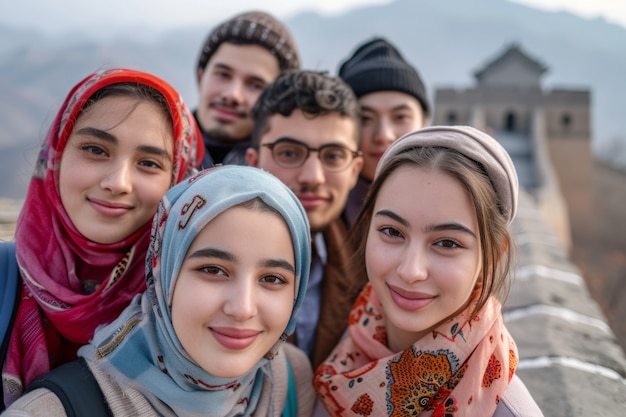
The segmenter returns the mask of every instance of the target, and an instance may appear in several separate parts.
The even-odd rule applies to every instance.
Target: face
[[[354,187],[362,166],[362,158],[357,156],[345,170],[338,172],[328,172],[322,165],[317,152],[312,152],[302,166],[295,168],[283,168],[274,161],[270,149],[261,145],[268,143],[272,143],[281,138],[291,138],[307,144],[310,148],[318,148],[327,144],[343,145],[356,152],[356,124],[352,119],[334,113],[313,118],[307,117],[299,110],[295,110],[287,117],[277,114],[269,118],[270,130],[259,139],[259,150],[247,149],[247,163],[251,166],[257,166],[275,175],[295,193],[306,211],[312,232],[323,231],[328,225],[339,217],[344,207],[350,190]]]
[[[59,177],[59,191],[62,203],[70,219],[81,234],[90,240],[103,244],[120,242],[135,232],[151,220],[157,209],[159,202],[172,183],[173,136],[171,124],[166,118],[161,108],[155,103],[122,96],[111,96],[102,99],[92,105],[79,116],[61,157]]]
[[[405,349],[466,306],[477,281],[481,266],[479,233],[475,211],[469,196],[458,181],[438,170],[403,166],[392,173],[381,188],[375,204],[366,243],[366,266],[369,279],[379,298],[386,315],[389,347],[395,352]]]
[[[220,140],[237,141],[248,139],[251,133],[253,124],[251,116],[251,110],[264,88],[279,75],[280,71],[278,59],[267,49],[258,45],[237,45],[230,43],[222,43],[212,56],[205,69],[200,75],[199,90],[199,103],[197,111],[197,115],[201,129],[212,138]]]
[[[374,177],[377,164],[385,150],[397,139],[405,134],[424,127],[427,121],[422,108],[418,100],[407,94],[395,91],[381,91],[364,95],[359,99],[361,122],[361,149],[363,153],[364,163],[361,175],[371,181]]]
[[[172,318],[174,329],[184,349],[198,365],[213,375],[224,378],[238,377],[249,371],[276,343],[288,324],[294,304],[295,292],[295,274],[294,253],[289,230],[281,217],[274,213],[238,207],[234,207],[220,214],[200,232],[188,250],[175,286],[172,304]]]

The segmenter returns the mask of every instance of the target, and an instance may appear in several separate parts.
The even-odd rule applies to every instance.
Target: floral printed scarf
[[[518,360],[516,344],[503,324],[500,304],[493,296],[472,320],[467,320],[473,303],[455,317],[443,323],[428,336],[423,337],[406,350],[398,353],[391,352],[387,346],[384,315],[376,295],[369,283],[364,289],[353,307],[347,334],[325,362],[317,368],[314,378],[314,386],[320,399],[331,416],[433,416],[437,417],[478,416],[492,416],[514,373]]]

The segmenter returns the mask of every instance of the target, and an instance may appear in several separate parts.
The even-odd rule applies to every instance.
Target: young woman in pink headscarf
[[[12,325],[7,332],[7,353],[2,368],[4,402],[7,406],[20,396],[26,386],[37,377],[58,366],[75,358],[78,347],[89,342],[97,326],[108,323],[115,319],[135,295],[146,290],[145,259],[150,237],[151,222],[160,201],[170,187],[194,172],[204,152],[200,134],[192,116],[178,93],[166,82],[150,74],[134,70],[114,68],[95,72],[78,83],[69,93],[53,122],[43,143],[16,228],[15,243],[20,279],[18,302]]]

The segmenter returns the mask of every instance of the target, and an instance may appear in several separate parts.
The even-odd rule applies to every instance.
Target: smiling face
[[[362,164],[362,157],[355,157],[345,170],[338,172],[330,172],[323,167],[317,153],[312,151],[302,166],[295,168],[283,168],[274,161],[271,150],[263,146],[283,138],[295,139],[313,148],[318,148],[324,145],[331,144],[344,146],[355,152],[357,147],[356,134],[356,124],[354,120],[338,113],[331,113],[308,118],[300,109],[296,109],[288,116],[274,114],[268,119],[269,130],[260,137],[259,150],[247,149],[247,165],[260,167],[276,176],[296,194],[306,211],[312,233],[322,231],[333,221],[340,217],[349,193],[356,183]]]
[[[465,307],[476,284],[481,268],[480,240],[475,210],[468,194],[458,181],[438,170],[404,165],[390,175],[380,190],[375,203],[366,243],[365,256],[368,277],[380,301],[386,316],[389,347],[395,352],[403,350],[431,331],[439,324]]]
[[[420,103],[417,99],[407,94],[396,91],[380,91],[367,94],[359,98],[361,123],[361,140],[360,144],[363,155],[364,163],[361,176],[371,181],[373,179],[378,162],[385,151],[395,140],[405,134],[424,127],[427,120]]]
[[[284,331],[290,319],[295,299],[295,266],[294,251],[289,230],[279,214],[265,210],[234,207],[218,215],[199,233],[188,250],[175,285],[172,303],[172,318],[174,329],[183,347],[193,360],[206,371],[218,377],[227,378],[238,377],[246,373],[272,348]]]
[[[265,87],[277,77],[280,72],[278,59],[267,49],[259,45],[240,45],[226,42],[220,45],[207,64],[199,79],[199,103],[197,111],[197,117],[201,128],[206,134],[215,139],[225,141],[239,141],[248,139],[252,131],[253,121],[251,115],[251,110]]]
[[[88,239],[101,244],[110,244],[124,240],[151,220],[155,213],[160,200],[171,185],[172,177],[173,134],[171,125],[158,105],[152,102],[124,96],[108,96],[89,106],[78,118],[61,157],[59,177],[59,191],[62,203],[70,219],[81,234]]]

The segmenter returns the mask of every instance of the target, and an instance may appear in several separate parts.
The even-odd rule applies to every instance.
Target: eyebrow
[[[410,110],[410,106],[407,104],[403,103],[398,105],[391,108],[390,110],[393,111],[406,110]],[[378,112],[372,107],[370,107],[365,105],[361,105],[361,111],[363,111]]]
[[[106,131],[93,127],[84,127],[77,130],[75,134],[87,136],[92,136],[114,145],[118,145],[119,141],[115,135],[113,135]],[[157,156],[165,158],[171,161],[172,157],[169,152],[162,148],[156,146],[146,145],[141,145],[136,148],[141,152],[143,152]]]
[[[215,248],[203,248],[205,249],[200,249],[190,254],[187,258],[209,258],[207,257],[217,258],[226,261],[233,262],[237,262],[237,257],[231,253]],[[281,268],[287,270],[288,272],[295,273],[295,269],[293,265],[285,260],[281,259],[268,259],[261,262],[258,266],[268,268]]]
[[[229,65],[222,63],[217,62],[219,63],[215,63],[213,68],[216,68],[229,71],[229,72],[233,72],[236,70]],[[253,75],[246,75],[245,78],[255,80],[253,81],[261,82],[265,84],[269,84],[269,81],[259,76]]]
[[[288,136],[281,136],[274,140],[274,142],[276,142],[282,140],[287,140],[302,144],[311,148],[312,148],[309,144],[301,140]],[[350,149],[351,149],[347,144],[339,142],[328,142],[330,143],[325,143],[320,146],[335,146],[344,147]]]
[[[475,238],[477,238],[475,234],[471,229],[464,225],[460,223],[456,222],[450,222],[446,223],[429,225],[425,228],[425,232],[432,232],[450,230],[460,231],[468,234]],[[377,212],[374,216],[379,216],[391,218],[405,227],[410,227],[410,223],[408,221],[389,209],[384,209]]]

